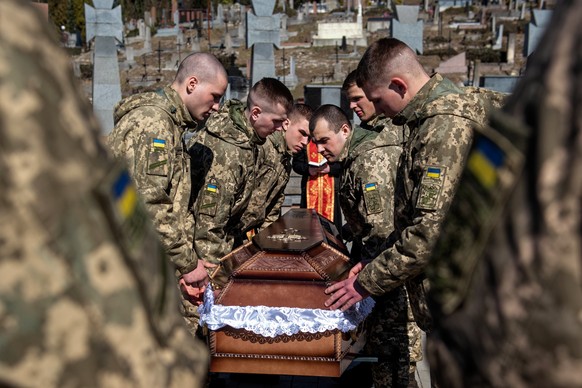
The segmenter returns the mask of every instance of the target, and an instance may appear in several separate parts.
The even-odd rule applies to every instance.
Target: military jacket
[[[431,320],[426,305],[424,273],[432,249],[440,232],[441,225],[455,193],[471,142],[475,126],[483,127],[492,102],[499,106],[503,98],[501,94],[481,92],[477,89],[461,89],[436,73],[423,87],[413,99],[393,120],[393,124],[406,127],[410,135],[404,146],[398,170],[395,195],[395,229],[398,239],[360,272],[358,282],[373,295],[381,295],[405,282],[417,324],[426,331],[430,329]]]
[[[258,171],[256,180],[257,184],[249,203],[248,207],[243,216],[243,229],[245,232],[254,228],[263,229],[278,219],[285,197],[284,192],[290,177],[292,155],[288,150],[283,132],[276,132],[268,137],[265,143],[259,148],[261,165]]]
[[[359,250],[357,260],[369,260],[374,258],[382,251],[381,247],[394,230],[393,207],[394,187],[398,162],[402,150],[400,137],[398,133],[399,127],[391,126],[389,119],[384,119],[382,124],[374,127],[387,127],[380,131],[373,131],[357,127],[352,131],[339,159],[342,165],[342,172],[340,188],[340,202],[346,223],[350,228],[353,239],[354,246],[358,246]]]
[[[558,3],[536,51],[529,57],[527,69],[502,110],[492,115],[489,126],[476,134],[463,177],[427,271],[431,284],[431,310],[435,318],[435,335],[429,339],[432,350],[430,364],[439,387],[582,387],[582,302],[582,118],[580,85],[582,81],[582,28],[582,3],[577,1]]]
[[[109,136],[109,144],[115,156],[124,158],[128,163],[133,178],[165,246],[170,259],[181,274],[188,273],[197,267],[196,257],[193,253],[193,216],[189,206],[191,185],[190,158],[185,148],[184,131],[195,129],[197,125],[184,105],[176,91],[168,86],[158,92],[148,92],[129,97],[122,101],[116,106],[114,115],[115,127]]]
[[[194,231],[194,245],[196,257],[215,264],[233,249],[235,242],[240,243],[243,228],[242,217],[254,192],[257,170],[261,163],[259,155],[259,146],[265,143],[264,139],[259,138],[244,114],[245,104],[237,100],[231,100],[226,102],[222,108],[208,119],[205,128],[198,136],[196,142],[190,150],[192,159],[193,205],[195,222]]]
[[[70,59],[52,39],[52,30],[30,3],[17,0],[3,0],[0,4],[0,94],[12,98],[0,98],[0,180],[3,185],[0,196],[0,386],[45,387],[203,387],[209,357],[204,345],[193,339],[183,326],[183,320],[177,309],[175,280],[157,234],[123,164],[110,156],[100,140],[100,129],[91,107],[81,93],[70,69]]]

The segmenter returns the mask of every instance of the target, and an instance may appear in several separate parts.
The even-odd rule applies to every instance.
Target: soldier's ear
[[[191,76],[187,79],[186,84],[187,92],[190,93],[192,93],[195,89],[199,82],[196,76]]]
[[[397,77],[393,77],[392,79],[391,77],[389,88],[393,90],[402,96],[404,96],[408,91],[408,86],[406,82],[401,78]]]
[[[257,105],[253,105],[250,110],[251,117],[253,120],[257,120],[261,112],[262,114],[262,109],[258,106]]]
[[[346,138],[348,137],[351,131],[351,127],[347,124],[343,124],[339,131],[341,131],[343,136]]]

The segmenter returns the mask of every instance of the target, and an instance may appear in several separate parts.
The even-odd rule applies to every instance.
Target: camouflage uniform
[[[178,275],[190,272],[196,268],[197,260],[193,252],[193,215],[189,208],[191,186],[190,159],[185,146],[184,134],[186,130],[193,131],[197,125],[184,105],[178,93],[169,86],[158,92],[148,92],[128,97],[116,105],[114,117],[115,127],[109,137],[109,142],[115,156],[127,159],[133,178],[160,235],[169,257],[176,267]]]
[[[276,132],[268,137],[266,142],[259,149],[260,153],[259,157],[262,162],[256,177],[257,186],[253,193],[248,206],[242,218],[243,230],[248,231],[255,228],[259,230],[265,228],[279,218],[281,209],[285,198],[284,192],[290,177],[292,154],[288,151],[284,133],[282,132]]]
[[[109,157],[99,139],[99,126],[86,99],[82,96],[70,70],[70,58],[58,47],[45,23],[29,3],[16,0],[3,0],[0,4],[0,143],[0,322],[0,386],[87,387],[164,387],[175,386],[202,387],[209,357],[203,345],[189,336],[183,325],[172,298],[176,291],[172,274],[152,226],[126,171]]]
[[[425,299],[425,270],[429,256],[440,231],[440,227],[456,189],[471,141],[473,126],[482,126],[491,100],[497,103],[502,99],[496,92],[485,93],[475,89],[462,90],[449,81],[436,73],[423,87],[406,107],[392,119],[394,124],[407,127],[410,135],[404,146],[403,153],[399,164],[395,192],[395,232],[396,242],[385,250],[359,273],[358,281],[370,294],[378,296],[383,295],[405,283],[416,322],[425,331],[430,330],[431,322]]]
[[[379,254],[394,230],[393,208],[394,186],[398,162],[402,149],[402,137],[399,127],[391,125],[390,119],[382,118],[366,125],[368,129],[358,127],[352,132],[339,157],[342,167],[342,174],[340,190],[340,202],[346,222],[350,227],[353,238],[351,258],[358,260],[371,260]],[[414,385],[414,364],[422,359],[421,334],[409,311],[405,287],[402,285],[376,299],[377,305],[367,321],[367,332],[366,353],[379,357],[379,362],[373,365],[372,372],[374,385],[380,387],[403,386]]]
[[[478,131],[459,189],[427,272],[433,287],[429,295],[436,328],[428,340],[429,357],[438,384],[448,387],[582,387],[582,245],[582,113],[580,109],[582,84],[582,30],[579,25],[582,18],[582,3],[578,1],[563,1],[553,10],[553,18],[536,50],[528,60],[528,69],[504,109],[492,116],[489,128]]]
[[[192,158],[192,178],[193,186],[192,193],[195,222],[194,235],[194,246],[196,256],[216,265],[222,257],[231,252],[234,246],[242,243],[242,217],[254,192],[257,170],[261,162],[259,156],[259,145],[266,143],[256,133],[244,114],[245,104],[234,99],[226,102],[222,108],[208,119],[205,129],[201,132],[190,151]]]

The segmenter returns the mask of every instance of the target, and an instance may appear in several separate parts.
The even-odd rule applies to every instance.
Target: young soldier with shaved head
[[[395,231],[392,239],[388,240],[384,250],[370,261],[357,264],[358,275],[333,285],[325,291],[331,296],[325,304],[333,309],[338,308],[344,310],[368,295],[379,297],[391,292],[405,283],[415,320],[421,328],[427,331],[431,329],[431,318],[426,305],[425,271],[431,251],[441,230],[441,225],[456,191],[472,139],[474,128],[483,126],[492,103],[499,106],[503,97],[493,92],[488,93],[472,88],[459,88],[450,81],[437,74],[429,76],[418,61],[414,52],[401,41],[391,38],[383,38],[372,44],[366,51],[357,68],[358,82],[378,113],[382,113],[391,118],[394,125],[402,127],[411,132],[404,146],[397,173],[395,191]]]
[[[186,131],[193,131],[197,129],[197,123],[206,119],[213,112],[217,110],[227,85],[227,75],[221,63],[212,54],[202,53],[194,53],[185,58],[180,65],[173,83],[156,92],[148,92],[132,96],[121,101],[115,109],[115,127],[109,137],[109,142],[114,154],[127,160],[130,171],[153,219],[169,257],[176,269],[178,277],[189,284],[197,283],[208,277],[204,265],[193,252],[193,216],[189,206],[191,187],[190,159],[186,149],[184,135]]]

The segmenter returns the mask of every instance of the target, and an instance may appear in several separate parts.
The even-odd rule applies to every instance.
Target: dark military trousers
[[[372,356],[378,357],[378,362],[372,365],[372,375],[375,388],[390,387],[417,387],[415,377],[416,362],[422,360],[422,352],[418,350],[421,336],[420,330],[412,323],[416,330],[411,330],[405,287],[399,287],[388,294],[376,300],[376,305],[366,323],[366,339],[365,352]]]

